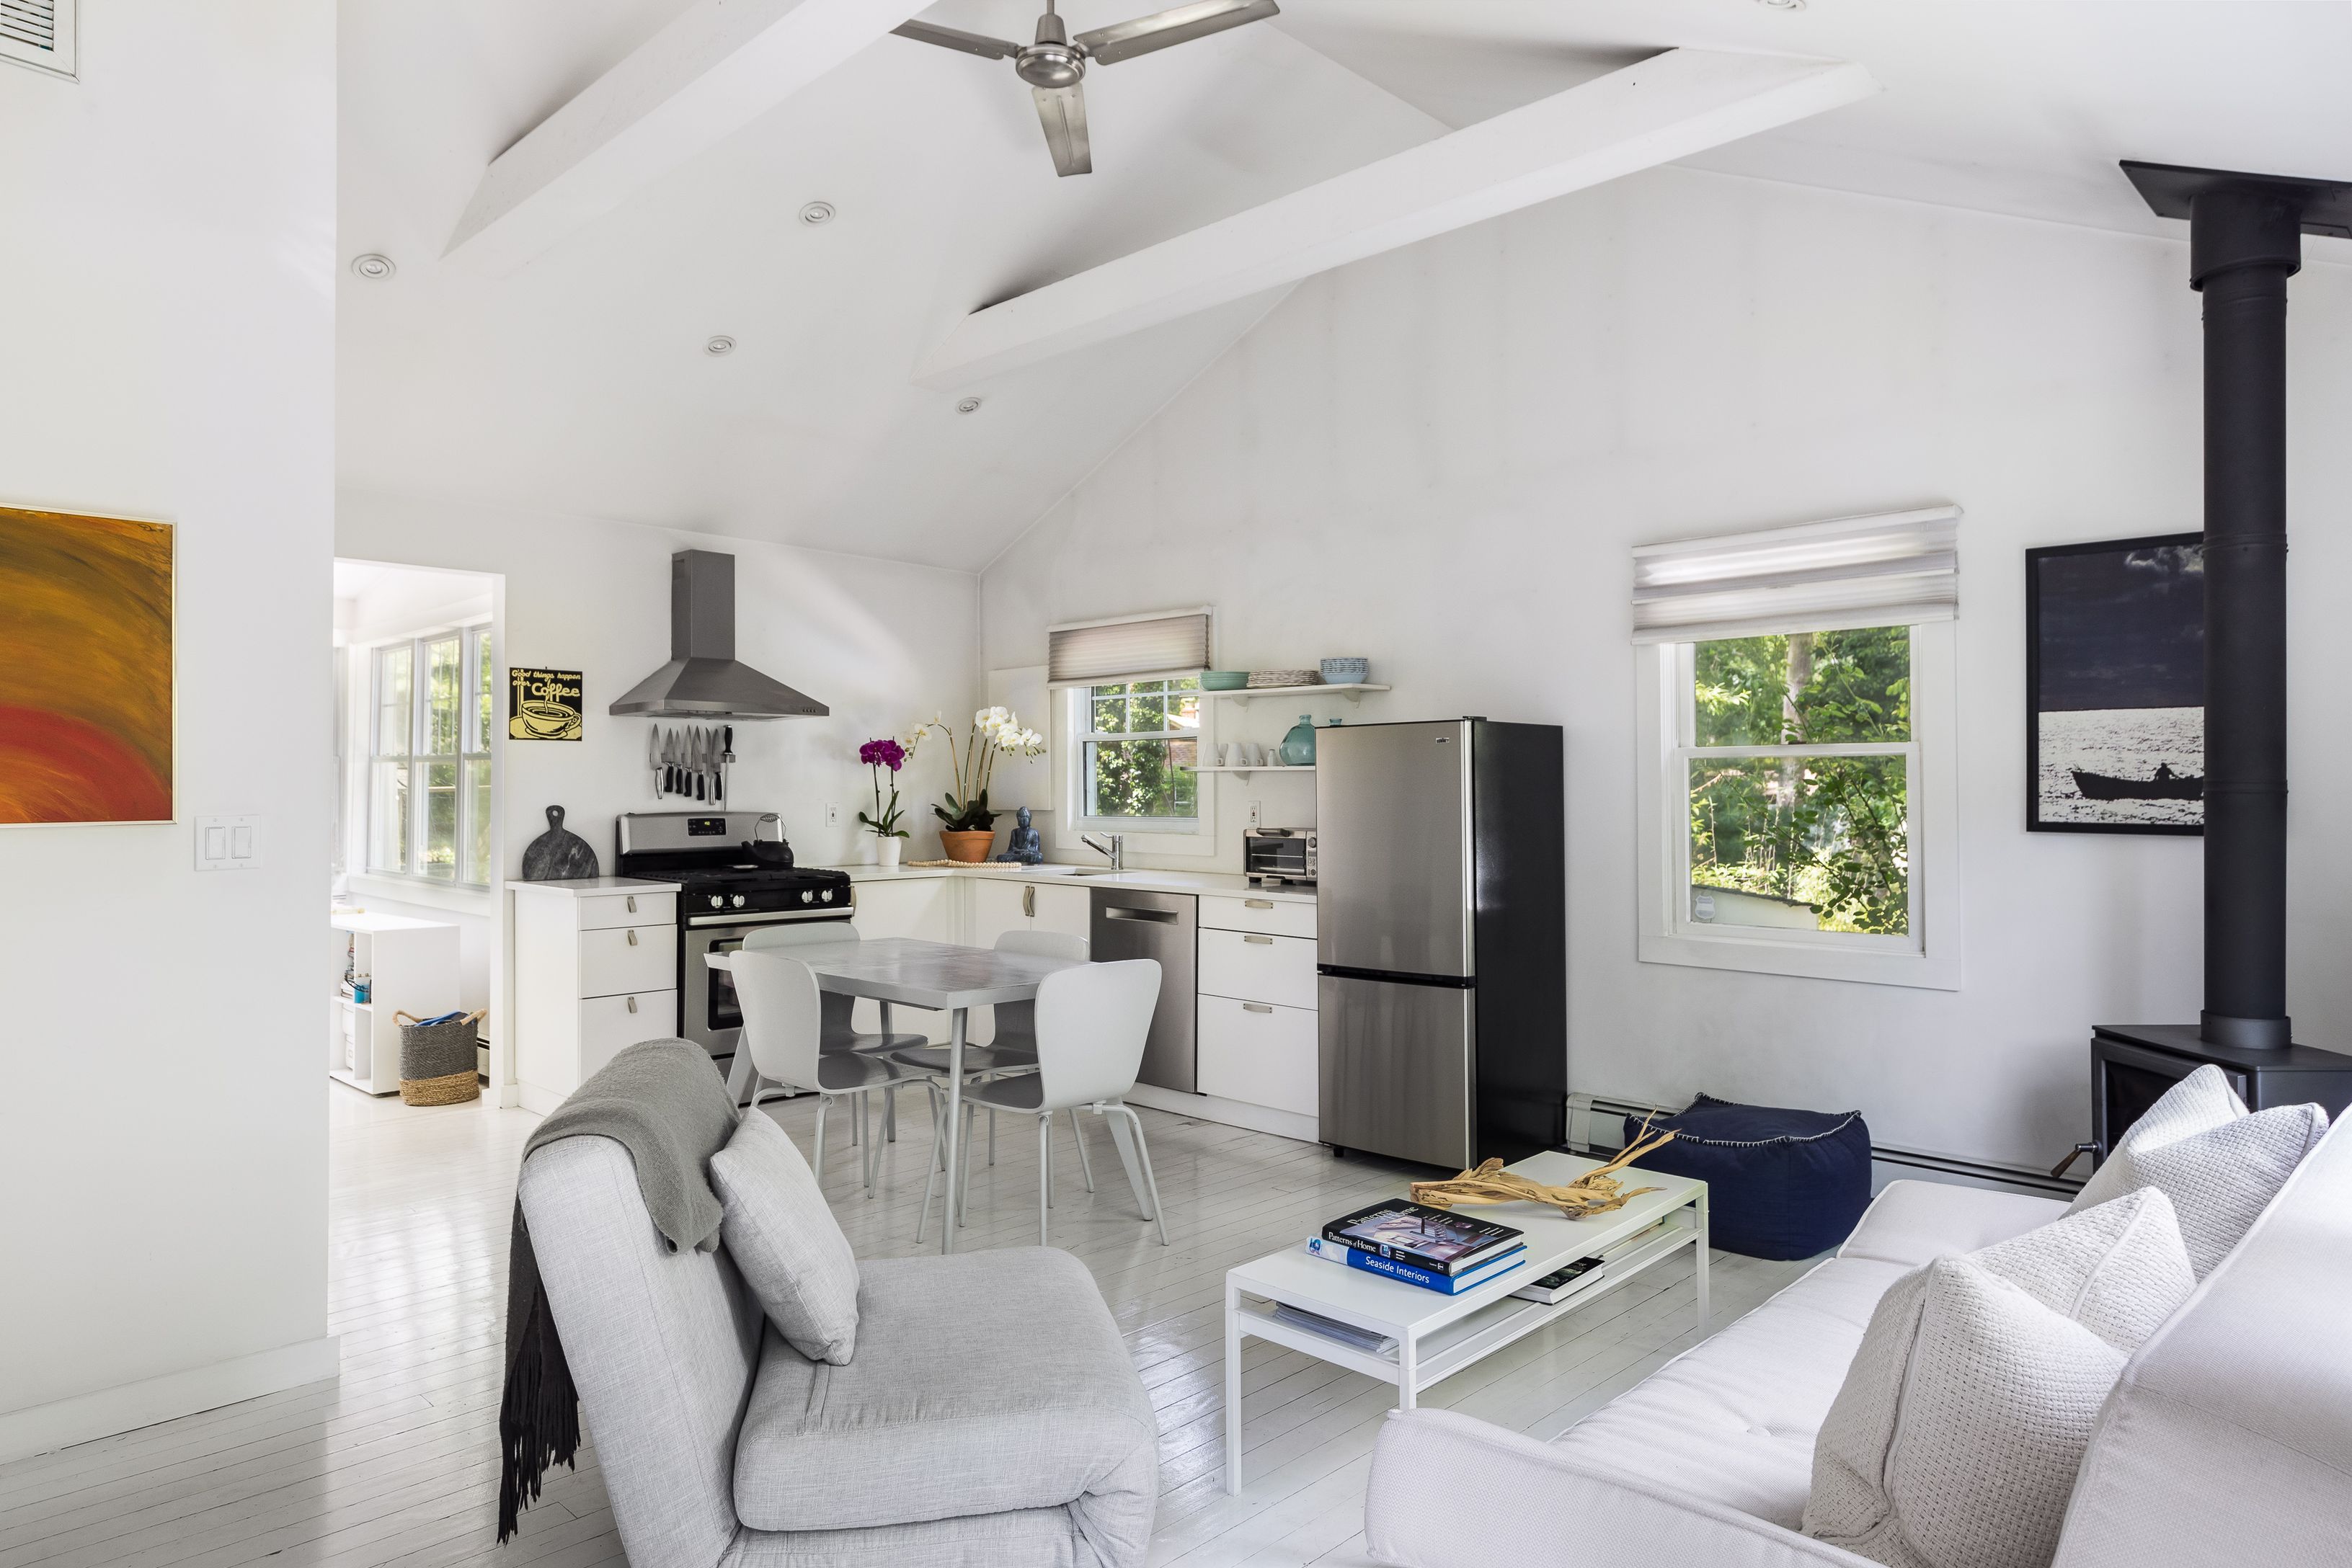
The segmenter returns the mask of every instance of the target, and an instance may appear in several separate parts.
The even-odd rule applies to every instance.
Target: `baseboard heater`
[[[1874,1162],[1939,1175],[1959,1176],[2071,1199],[2081,1188],[2081,1182],[2053,1177],[2046,1171],[1873,1143]],[[1672,1114],[1679,1108],[1577,1092],[1567,1097],[1568,1148],[1591,1157],[1612,1154],[1623,1146],[1623,1118]]]

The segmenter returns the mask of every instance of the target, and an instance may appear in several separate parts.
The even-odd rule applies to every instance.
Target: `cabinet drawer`
[[[1312,939],[1205,928],[1198,933],[1198,990],[1204,994],[1312,1010],[1317,1005],[1317,946]]]
[[[1200,900],[1199,920],[1202,926],[1311,939],[1316,934],[1316,908],[1313,903],[1245,895],[1235,896],[1203,894]]]
[[[677,930],[674,925],[586,930],[579,935],[581,996],[605,997],[677,988]]]
[[[577,898],[579,929],[585,930],[675,923],[677,894],[664,892],[649,894],[614,894]]]
[[[1318,1114],[1318,1014],[1309,1010],[1203,995],[1199,999],[1197,1018],[1198,1089],[1203,1093],[1313,1117]]]
[[[593,998],[579,1002],[579,1074],[582,1081],[605,1065],[622,1049],[640,1041],[669,1038],[677,1034],[677,992],[672,988],[658,990]]]

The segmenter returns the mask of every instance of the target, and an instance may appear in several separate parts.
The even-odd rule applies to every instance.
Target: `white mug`
[[[1219,744],[1216,750],[1216,765],[1221,768],[1230,766],[1231,744]]]

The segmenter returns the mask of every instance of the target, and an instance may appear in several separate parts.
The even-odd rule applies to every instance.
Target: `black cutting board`
[[[564,808],[552,804],[545,810],[550,830],[531,841],[524,852],[520,875],[524,881],[546,881],[599,877],[601,870],[596,852],[585,840],[563,828]]]

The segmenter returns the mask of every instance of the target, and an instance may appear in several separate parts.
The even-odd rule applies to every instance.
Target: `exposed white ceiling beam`
[[[919,383],[950,390],[1840,107],[1879,91],[1875,79],[1858,63],[1678,48],[964,317],[917,370]]]
[[[907,19],[922,0],[701,0],[512,145],[490,164],[444,255],[495,275],[511,272],[688,159],[742,128]]]

